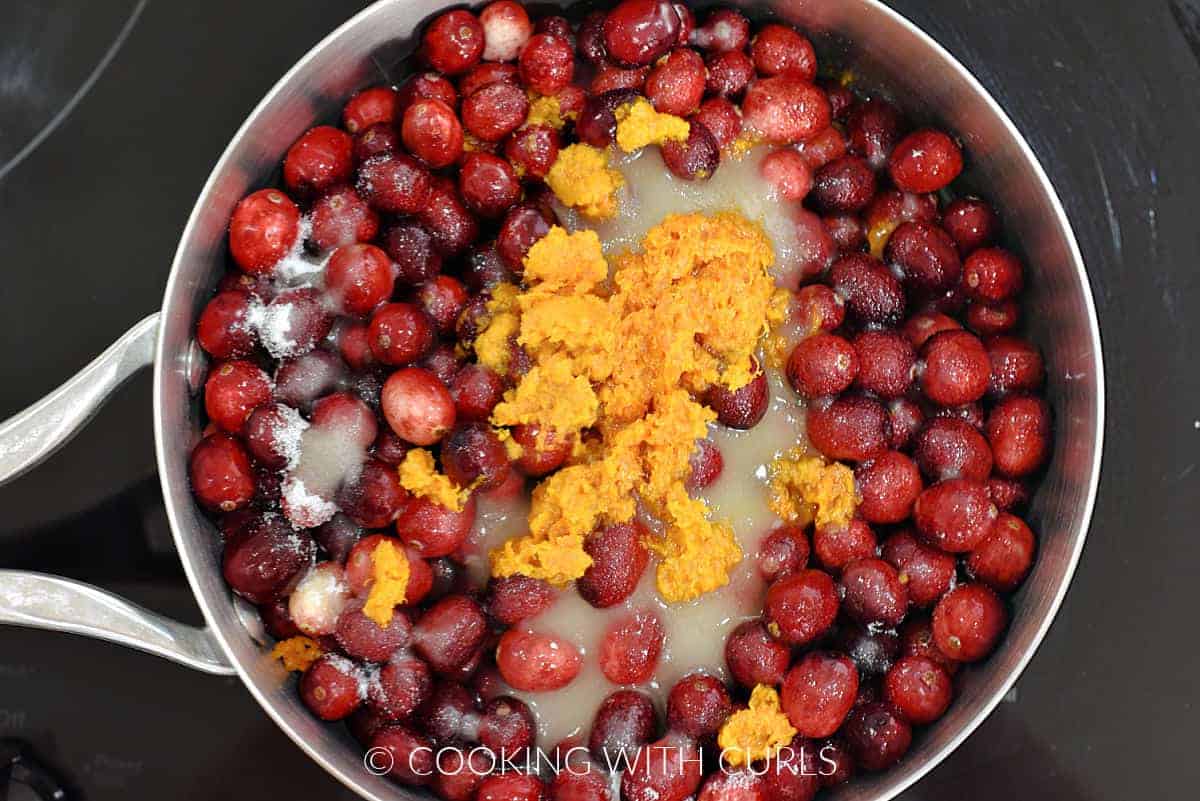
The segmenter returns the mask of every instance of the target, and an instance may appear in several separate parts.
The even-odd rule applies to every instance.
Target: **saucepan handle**
[[[235,673],[210,630],[186,625],[140,607],[96,587],[57,577],[25,571],[0,570],[0,623],[88,635],[152,653],[205,672],[226,675]],[[0,426],[0,486],[40,464],[73,436],[130,376],[153,362],[158,314],[143,319],[92,362],[56,390]]]

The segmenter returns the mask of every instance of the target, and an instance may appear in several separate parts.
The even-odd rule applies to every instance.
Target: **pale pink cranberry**
[[[811,138],[828,127],[832,118],[828,99],[819,88],[797,76],[785,74],[755,81],[747,89],[742,105],[746,127],[756,132],[769,142],[780,144],[801,142]]]
[[[502,635],[497,649],[496,660],[501,673],[507,683],[518,690],[538,692],[560,689],[573,681],[581,669],[582,659],[578,651],[571,643],[557,636],[510,629]]]

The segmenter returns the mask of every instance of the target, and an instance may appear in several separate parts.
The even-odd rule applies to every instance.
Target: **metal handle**
[[[186,625],[140,607],[96,587],[61,578],[31,572],[0,570],[0,624],[11,624],[86,635],[142,650],[208,673],[228,675],[235,673],[210,630]],[[71,438],[130,376],[153,362],[158,325],[158,313],[142,320],[76,375],[40,401],[0,425],[0,486],[40,464]]]

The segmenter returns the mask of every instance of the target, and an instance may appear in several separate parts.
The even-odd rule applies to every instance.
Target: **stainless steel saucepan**
[[[226,264],[225,227],[235,203],[271,175],[288,146],[309,126],[334,116],[342,100],[358,88],[381,81],[380,67],[408,49],[421,22],[448,4],[441,0],[381,0],[355,16],[319,43],[276,84],[233,138],[202,190],[184,232],[170,274],[161,311],[141,321],[82,372],[41,401],[0,427],[0,484],[29,469],[70,438],[129,375],[153,365],[156,455],[166,506],[180,558],[209,627],[198,630],[139,608],[96,588],[45,575],[0,570],[0,622],[86,634],[132,646],[214,674],[237,674],[262,707],[301,748],[347,786],[369,799],[415,799],[420,796],[364,769],[361,750],[339,725],[323,725],[304,708],[279,667],[266,657],[251,616],[241,614],[221,576],[219,536],[191,499],[186,464],[201,431],[200,390],[205,358],[192,337],[196,320]],[[1040,540],[1037,565],[1017,596],[1010,631],[988,662],[964,672],[959,696],[946,716],[917,739],[911,751],[892,771],[856,779],[834,796],[841,799],[882,801],[896,795],[940,762],[980,724],[1013,684],[1043,638],[1063,598],[1083,547],[1096,493],[1101,456],[1104,408],[1103,364],[1096,315],[1080,253],[1058,197],[1024,138],[998,105],[960,63],[914,25],[876,0],[780,0],[765,5],[776,15],[809,30],[827,59],[852,68],[862,82],[893,92],[915,117],[940,121],[964,139],[972,167],[965,179],[1002,208],[1008,242],[1024,254],[1031,273],[1027,305],[1030,333],[1044,349],[1056,426],[1054,458],[1032,504],[1031,520]]]

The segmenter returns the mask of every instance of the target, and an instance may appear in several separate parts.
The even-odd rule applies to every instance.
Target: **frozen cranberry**
[[[664,631],[658,618],[652,611],[639,611],[619,619],[608,627],[599,649],[598,659],[602,672],[608,680],[616,684],[638,684],[649,680],[657,667],[664,639]]]
[[[710,439],[699,439],[696,448],[689,459],[689,474],[685,482],[686,488],[691,492],[697,492],[713,484],[721,475],[723,468],[724,462],[720,449]]]
[[[918,498],[914,507],[914,520],[920,533],[943,550],[953,553],[969,552],[977,547],[990,530],[998,514],[996,507],[991,501],[984,483],[958,478],[943,481],[924,490]]]
[[[844,300],[846,308],[852,318],[865,325],[893,326],[904,317],[905,297],[899,281],[880,261],[865,253],[852,253],[841,256],[830,268],[829,278],[831,287]]]
[[[522,178],[540,180],[544,179],[557,157],[560,145],[560,135],[557,130],[547,125],[538,125],[525,127],[508,138],[505,145],[505,155],[516,169],[518,176]]]
[[[589,84],[588,89],[589,98],[605,94],[614,91],[628,91],[639,93],[643,89],[650,67],[643,67],[626,69],[607,63],[600,66],[596,71]],[[584,130],[588,130],[588,118],[584,117]],[[581,140],[593,144],[595,142],[580,135]],[[585,99],[584,110],[587,111],[587,103]],[[577,134],[579,129],[579,121],[577,120]]]
[[[458,371],[450,385],[450,391],[455,402],[457,419],[469,422],[487,422],[493,409],[503,396],[505,384],[500,376],[488,368],[475,364],[468,364]]]
[[[237,204],[230,219],[229,230],[229,247],[233,259],[245,273],[270,275],[279,261],[292,249],[299,233],[300,212],[295,204],[283,193],[274,189],[264,189],[250,194]]]
[[[860,362],[855,349],[850,343],[838,336],[826,333],[817,333],[800,341],[789,356],[785,371],[790,384],[799,394],[809,398],[839,394],[850,386],[859,372]]]
[[[749,383],[735,390],[731,390],[723,384],[717,384],[710,388],[705,397],[705,402],[716,412],[718,422],[731,428],[746,430],[758,424],[765,414],[768,403],[768,389],[765,373],[759,371]]]
[[[794,728],[804,737],[826,737],[837,731],[852,707],[858,690],[858,673],[854,663],[844,655],[810,651],[787,674],[781,689],[781,706]]]
[[[990,532],[975,550],[971,552],[967,561],[967,567],[972,576],[1000,592],[1010,592],[1016,589],[1024,579],[1032,565],[1036,544],[1033,532],[1020,518],[1002,511]]]
[[[483,61],[510,61],[515,59],[532,35],[533,27],[527,12],[522,5],[514,0],[500,0],[489,4],[480,12],[479,21],[483,28],[485,45],[482,55]]]
[[[1018,478],[1028,475],[1036,470],[1046,461],[1050,447],[1050,415],[1046,403],[1040,398],[1024,396],[1015,396],[1001,400],[992,410],[987,419],[986,435],[992,449],[995,467],[998,472],[1010,478]]]
[[[223,577],[235,593],[254,604],[267,604],[279,598],[303,570],[311,564],[316,550],[312,539],[303,533],[297,533],[279,516],[262,519],[243,536],[226,544],[223,558]]]
[[[911,725],[891,706],[883,702],[870,702],[854,709],[848,718],[842,734],[857,766],[869,771],[881,771],[896,763],[908,751],[912,737]]]
[[[894,147],[899,140],[904,121],[898,109],[890,103],[880,98],[874,98],[852,108],[847,119],[847,134],[851,151],[864,156],[875,170],[881,169],[887,164]]]
[[[359,168],[356,183],[357,192],[374,208],[384,213],[399,214],[413,214],[423,209],[429,200],[431,184],[431,179],[427,169],[403,153],[377,156],[363,163]]]
[[[954,660],[968,662],[976,661],[988,655],[993,649],[1007,624],[1008,616],[1003,604],[994,592],[983,584],[972,583],[960,585],[946,594],[938,603],[933,612],[932,627],[935,644],[942,653]]]
[[[705,88],[708,93],[722,97],[738,97],[754,77],[755,70],[753,60],[741,50],[712,54],[706,61],[707,75]]]
[[[286,290],[275,296],[268,305],[264,315],[266,321],[263,336],[268,349],[277,357],[301,355],[311,350],[330,333],[335,318],[326,306],[324,296],[312,286]]]
[[[998,477],[993,477],[988,480],[987,485],[988,492],[993,501],[1001,511],[1013,511],[1019,509],[1028,503],[1029,497],[1029,488],[1023,481]]]
[[[876,458],[859,466],[855,471],[856,487],[861,499],[858,512],[867,522],[878,524],[900,523],[910,515],[914,502],[923,488],[920,473],[911,459],[898,451],[890,450]]]
[[[713,11],[708,15],[703,25],[695,28],[690,40],[694,46],[717,53],[743,50],[750,40],[750,24],[747,18],[737,10],[726,8],[721,8]]]
[[[416,786],[426,785],[437,773],[434,762],[435,746],[431,740],[405,725],[390,722],[377,729],[369,741],[368,757],[370,767],[374,770],[386,770],[389,777],[405,785]]]
[[[627,65],[638,66],[651,64],[679,41],[680,19],[671,3],[666,0],[622,0],[608,14],[604,21],[602,32],[605,49],[609,56]]]
[[[914,440],[914,456],[922,472],[933,481],[962,477],[978,481],[985,481],[992,470],[992,454],[987,442],[975,427],[963,420],[939,417],[929,421]]]
[[[999,234],[999,219],[991,205],[977,198],[967,197],[954,200],[943,210],[942,225],[955,241],[962,256],[966,256],[979,248],[992,244]]]
[[[371,348],[377,359],[387,365],[401,365],[411,363],[428,351],[433,343],[433,327],[429,319],[419,307],[409,303],[388,303],[378,308],[371,318],[369,331]]]
[[[481,60],[485,46],[484,28],[474,15],[464,10],[453,10],[436,17],[426,30],[423,37],[423,55],[433,68],[447,75],[454,75],[465,71]]]
[[[914,436],[923,423],[924,417],[919,405],[909,398],[895,398],[888,403],[888,415],[890,426],[889,446],[897,450],[907,450]]]
[[[553,801],[614,801],[607,773],[584,757],[579,756],[578,752],[567,751],[568,755],[575,758],[568,762],[569,768],[558,772],[552,781],[551,794]]]
[[[255,480],[249,457],[240,443],[231,436],[220,432],[210,434],[198,443],[191,454],[189,472],[192,490],[201,505],[213,511],[231,512],[247,505],[255,495]]]
[[[350,597],[350,590],[346,582],[344,569],[339,563],[326,561],[318,564],[304,574],[291,593],[289,599],[289,615],[302,632],[311,637],[322,637],[333,634],[338,620]]]
[[[307,131],[287,151],[283,164],[283,175],[285,184],[292,192],[307,196],[317,194],[348,179],[353,166],[353,140],[346,132],[331,126],[318,126]]]
[[[630,766],[621,777],[621,796],[624,801],[683,801],[699,788],[701,779],[700,753],[695,745],[684,739],[665,738],[645,746],[630,758]]]
[[[396,280],[405,285],[417,285],[436,277],[442,268],[443,260],[433,236],[419,223],[410,219],[396,222],[385,231],[381,240],[382,247],[395,264]]]
[[[815,51],[808,39],[789,26],[775,23],[768,23],[762,27],[751,42],[750,53],[755,67],[760,75],[769,76],[790,73],[809,81],[814,80],[817,66]]]
[[[569,441],[558,439],[551,430],[544,435],[540,427],[532,424],[523,424],[512,427],[513,440],[521,447],[522,453],[515,463],[521,472],[530,477],[539,477],[547,474],[561,466],[570,454],[572,447]]]
[[[810,642],[825,632],[832,624],[837,614],[839,603],[837,587],[827,573],[813,569],[805,569],[777,580],[768,589],[764,606],[764,614],[770,630],[783,641],[793,645],[802,645]]]
[[[941,665],[927,658],[919,656],[906,656],[897,662],[887,674],[884,685],[887,700],[910,722],[917,725],[925,725],[933,722],[944,714],[953,697],[953,688],[950,676]]]
[[[706,79],[705,62],[697,52],[685,47],[674,49],[655,64],[646,78],[645,93],[658,112],[680,116],[685,116],[697,110],[704,95]]]
[[[672,687],[667,700],[667,722],[670,729],[698,739],[714,734],[734,710],[732,701],[723,683],[716,678],[705,674],[696,673],[683,677]]]
[[[396,521],[397,534],[407,545],[423,558],[433,558],[454,553],[463,543],[468,535],[475,520],[476,506],[474,498],[469,498],[460,511],[455,511],[427,498],[418,497],[412,499],[402,510]]]
[[[343,110],[342,119],[343,125],[352,135],[373,125],[381,123],[391,123],[395,119],[397,106],[397,92],[389,87],[384,86],[365,89],[354,95],[347,103]]]
[[[347,186],[332,191],[315,202],[311,210],[311,232],[309,238],[310,243],[320,250],[325,251],[341,246],[373,240],[379,229],[379,217],[354,190]]]
[[[857,216],[848,214],[825,216],[822,220],[823,224],[841,251],[851,251],[862,250],[866,243],[866,237],[861,220]]]
[[[888,415],[882,404],[877,400],[861,395],[844,395],[826,404],[813,404],[808,410],[808,435],[815,448],[830,459],[862,462],[874,458],[886,449],[888,441]]]
[[[976,401],[983,397],[989,385],[991,365],[987,352],[979,338],[967,331],[944,331],[933,336],[927,341],[922,350],[924,368],[921,372],[920,381],[922,392],[933,402],[946,406],[956,406]]]
[[[377,663],[385,663],[398,649],[410,646],[412,638],[412,625],[408,616],[400,610],[395,611],[388,625],[382,626],[362,612],[363,600],[357,598],[346,605],[338,618],[334,635],[340,648],[351,657]]]
[[[390,524],[399,513],[408,499],[408,494],[401,486],[395,469],[378,461],[372,460],[365,463],[356,481],[345,483],[337,495],[337,503],[344,513],[364,528],[381,528]]]
[[[902,331],[914,348],[919,349],[933,336],[944,331],[961,330],[962,326],[955,320],[947,315],[937,312],[921,312],[911,316],[904,324]]]
[[[521,187],[517,175],[507,160],[488,153],[472,152],[466,158],[459,172],[459,188],[467,207],[479,216],[491,218],[501,215],[521,197]]]
[[[343,311],[349,315],[365,316],[391,296],[394,284],[392,264],[384,250],[372,245],[355,244],[341,247],[333,253],[325,269],[325,288],[338,300]]]
[[[377,123],[360,132],[354,139],[353,159],[357,164],[378,156],[393,154],[401,148],[402,140],[399,132],[391,123]]]
[[[550,96],[555,94],[570,83],[574,73],[574,56],[570,42],[553,34],[539,33],[532,37],[521,52],[518,64],[522,82],[533,91],[541,95]]]
[[[962,153],[956,142],[943,132],[931,129],[922,129],[907,136],[897,144],[889,158],[889,171],[894,183],[901,191],[917,193],[936,192],[946,187],[959,175],[963,167]]]
[[[814,175],[811,199],[818,209],[826,213],[853,213],[865,207],[875,193],[875,174],[863,158],[856,156],[845,156],[828,163],[818,169]]]
[[[431,168],[442,168],[455,163],[462,154],[464,137],[462,126],[453,110],[439,99],[417,99],[404,112],[401,129],[402,142],[410,152]]]
[[[298,457],[297,448],[300,434],[306,425],[298,412],[282,404],[275,403],[261,406],[254,410],[246,421],[244,436],[249,451],[260,464],[274,470],[279,470],[287,466],[292,459]]]
[[[301,699],[311,712],[319,718],[327,721],[343,719],[353,713],[360,703],[359,688],[361,677],[361,668],[343,657],[326,654],[313,663],[300,679],[298,689]]]
[[[920,292],[929,293],[943,292],[957,284],[962,273],[962,266],[954,243],[943,229],[932,223],[917,221],[901,223],[889,237],[884,253],[885,260],[902,279],[905,285]]]
[[[1020,317],[1020,306],[1014,299],[993,303],[972,302],[968,305],[966,313],[966,324],[969,329],[982,337],[987,337],[1008,333],[1016,327]]]
[[[704,101],[697,112],[689,118],[689,123],[701,125],[709,131],[720,148],[730,147],[742,132],[742,119],[740,111],[732,102],[725,98],[715,97]]]
[[[908,603],[907,589],[893,566],[880,559],[868,558],[856,560],[846,565],[841,575],[842,608],[849,617],[865,625],[878,625],[892,628],[903,619]]]
[[[209,373],[205,386],[205,410],[211,421],[224,430],[234,432],[240,431],[253,411],[260,406],[270,402],[272,398],[272,388],[270,378],[251,361],[238,360],[221,363]]]
[[[828,524],[815,527],[813,535],[813,551],[822,565],[833,571],[839,571],[851,561],[874,556],[877,544],[873,530],[865,521],[855,518],[845,525]]]
[[[956,573],[956,562],[953,556],[935,548],[927,546],[914,537],[910,530],[901,530],[891,536],[884,542],[881,550],[883,559],[895,567],[902,582],[907,588],[910,603],[917,607],[927,607],[931,605],[954,585]]]
[[[843,158],[847,153],[847,147],[844,135],[832,125],[794,147],[811,169],[816,170],[834,161]]]
[[[453,399],[446,387],[432,373],[422,368],[411,367],[400,370],[390,375],[382,390],[381,405],[386,419],[394,432],[405,441],[424,446],[435,444],[453,427],[455,419],[455,407]]]
[[[545,801],[546,789],[542,779],[535,775],[517,772],[506,772],[491,775],[481,784],[476,796],[477,801]]]
[[[367,448],[373,443],[378,432],[378,427],[373,410],[360,398],[349,392],[337,392],[320,398],[312,404],[311,422],[314,427],[337,431],[344,439],[352,441],[363,448]]]
[[[765,624],[757,619],[740,624],[728,635],[725,646],[725,660],[733,679],[746,688],[752,688],[758,684],[775,685],[781,681],[790,661],[790,650],[788,646],[771,636]]]
[[[520,204],[509,210],[501,226],[497,239],[497,248],[504,263],[512,270],[519,273],[523,270],[523,259],[534,243],[550,231],[551,223],[541,210],[529,204]]]
[[[664,163],[674,176],[684,180],[707,180],[715,172],[720,160],[720,148],[715,138],[703,124],[694,122],[690,126],[687,139],[683,141],[675,140],[666,140],[660,147]]]
[[[482,642],[487,632],[487,621],[482,609],[477,602],[463,595],[450,595],[438,601],[419,618],[414,627],[413,633],[415,650],[439,673],[452,671],[467,661]]]
[[[576,134],[582,142],[597,147],[605,147],[613,141],[617,124],[615,114],[617,108],[636,99],[640,95],[632,88],[626,87],[614,88],[596,92],[594,86],[592,95],[587,98],[576,122]]]
[[[505,447],[490,427],[481,423],[459,423],[446,437],[442,445],[441,454],[442,465],[447,476],[458,486],[486,490],[499,486],[507,479],[511,468]]]
[[[856,381],[859,388],[885,399],[897,398],[906,394],[912,381],[917,354],[906,338],[893,331],[865,331],[854,340],[854,347],[860,367]]]
[[[799,735],[754,771],[761,772],[765,795],[765,801],[812,801],[820,788],[819,763],[815,764],[811,745]]]
[[[991,371],[988,393],[994,397],[1033,392],[1039,389],[1044,381],[1045,375],[1044,361],[1037,347],[1026,340],[1012,336],[994,336],[984,342],[991,365]]]
[[[459,280],[449,276],[439,275],[420,285],[417,294],[417,299],[422,309],[434,323],[439,335],[448,336],[453,335],[458,317],[468,300],[468,293]]]
[[[563,639],[552,635],[510,629],[502,635],[497,649],[496,660],[501,673],[508,684],[519,690],[534,692],[557,690],[570,684],[578,674],[582,665],[582,659],[576,647]]]
[[[963,267],[963,282],[968,296],[974,300],[986,303],[997,303],[1010,299],[1023,288],[1023,268],[1020,261],[1008,251],[998,248],[984,248],[976,250],[967,257]]]
[[[432,680],[428,665],[415,657],[399,654],[380,669],[377,679],[369,685],[368,700],[371,705],[391,719],[401,719],[407,717],[429,699],[432,689]]]
[[[831,331],[841,326],[845,315],[844,300],[827,286],[820,284],[811,284],[798,289],[792,309],[792,319],[802,323],[803,329],[807,332]]]
[[[616,766],[627,763],[642,746],[654,739],[658,723],[653,702],[646,694],[634,690],[619,690],[606,697],[597,710],[588,739],[588,747],[592,756],[603,764]]]
[[[489,584],[488,612],[499,622],[505,625],[512,625],[521,621],[535,617],[550,607],[558,595],[546,581],[517,574],[503,578],[493,578]]]
[[[509,696],[501,696],[491,699],[484,707],[479,723],[477,736],[480,744],[497,754],[518,754],[535,743],[536,727],[532,712],[524,702]]]
[[[793,74],[785,74],[753,81],[747,89],[742,105],[746,127],[758,133],[767,141],[778,144],[786,144],[808,140],[828,127],[831,119],[829,102],[823,92],[813,84]]]
[[[417,219],[423,228],[428,231],[438,252],[447,257],[455,256],[467,249],[479,235],[479,227],[474,217],[466,208],[459,197],[454,182],[448,178],[440,177],[433,182],[428,205],[417,214]]]
[[[208,302],[201,314],[196,327],[196,337],[202,348],[212,356],[219,359],[239,358],[249,355],[255,347],[256,339],[253,329],[246,319],[251,305],[251,298],[248,293],[236,290],[227,290],[219,293]]]
[[[763,177],[781,199],[796,201],[802,200],[808,193],[813,183],[812,171],[802,156],[792,148],[783,148],[773,151],[764,158],[760,165],[760,171]]]
[[[275,396],[277,400],[304,411],[308,410],[314,400],[338,389],[348,377],[345,364],[334,354],[320,350],[315,350],[286,361],[281,364],[275,375]]]

